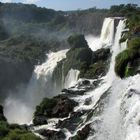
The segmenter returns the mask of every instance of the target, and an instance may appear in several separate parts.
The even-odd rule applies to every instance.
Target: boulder
[[[68,115],[72,112],[73,112],[74,107],[78,105],[78,103],[73,100],[69,99],[67,96],[63,95],[58,95],[60,96],[57,96],[51,99],[45,98],[43,100],[40,105],[36,107],[36,110],[34,114],[34,118],[33,121],[34,125],[46,124],[47,123],[47,119],[50,118],[61,118],[68,117]]]
[[[47,124],[47,118],[44,116],[36,116],[33,120],[33,124],[36,125],[42,125]]]
[[[61,117],[59,118],[67,117],[69,114],[70,113],[73,111],[74,107],[78,105],[78,103],[73,100],[69,99],[69,98],[62,95],[55,97],[57,99],[57,103],[52,110],[52,116],[55,117]]]

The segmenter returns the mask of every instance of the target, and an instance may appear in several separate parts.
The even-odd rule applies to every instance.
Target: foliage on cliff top
[[[71,47],[76,48],[84,48],[88,47],[87,41],[85,39],[84,35],[78,34],[77,35],[73,35],[68,38],[68,43],[69,43]]]

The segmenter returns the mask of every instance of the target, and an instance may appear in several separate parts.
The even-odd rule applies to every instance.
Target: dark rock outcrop
[[[90,124],[89,124],[87,125],[86,125],[83,129],[78,131],[76,136],[70,138],[69,140],[85,140],[88,136],[90,132],[91,128],[90,129]]]
[[[33,121],[33,122],[35,126],[38,125],[42,125],[47,124],[47,118],[44,116],[36,116]]]
[[[4,115],[3,108],[0,104],[0,121],[6,121],[6,119]]]
[[[40,130],[39,130],[36,132],[45,137],[46,137],[47,140],[64,140],[66,138],[65,134],[61,131],[48,130],[42,129]]]
[[[79,104],[75,102],[75,101],[68,98],[64,96],[61,95],[54,98],[57,100],[57,104],[56,105],[52,110],[52,116],[57,117],[61,117],[59,118],[63,117],[67,117],[69,114],[70,113],[73,111],[74,107],[78,105]]]
[[[76,89],[78,90],[67,89],[63,89],[62,92],[64,92],[68,94],[77,95],[82,95],[87,91],[83,89],[84,90],[80,90]]]
[[[57,96],[51,99],[45,98],[40,105],[36,107],[36,112],[35,110],[33,122],[35,124],[41,124],[45,122],[46,124],[46,119],[51,118],[61,118],[68,117],[69,113],[73,112],[74,107],[78,105],[78,103],[68,98],[68,97],[64,95],[61,95]]]
[[[87,111],[82,111],[80,112],[73,112],[70,116],[70,118],[68,118],[62,121],[59,121],[56,127],[58,128],[62,128],[60,129],[64,128],[68,129],[70,132],[74,132],[77,127],[82,121],[81,116],[85,114],[86,112]]]

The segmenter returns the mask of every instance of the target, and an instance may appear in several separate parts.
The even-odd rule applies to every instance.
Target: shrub
[[[88,45],[85,39],[84,35],[73,35],[68,38],[68,43],[69,43],[71,47],[78,48],[88,47]]]
[[[57,101],[54,99],[44,98],[40,105],[36,107],[36,112],[35,110],[34,116],[44,115],[45,114],[47,116],[51,115],[49,113],[47,114],[43,111],[47,110],[48,111],[46,112],[51,112],[51,109],[56,105]],[[49,111],[49,110],[50,110],[50,111]]]
[[[127,67],[126,65],[125,73],[125,77],[128,77],[134,75],[134,68],[128,63]]]
[[[3,140],[41,140],[41,139],[30,132],[28,132],[23,130],[15,129],[16,130],[11,130],[7,136],[2,139]]]
[[[8,123],[4,121],[0,121],[0,138],[5,136],[9,133],[9,129],[8,126],[10,125],[6,124]]]
[[[138,37],[134,37],[136,38],[132,38],[132,39],[128,41],[128,48],[132,49],[136,49],[136,50],[140,49],[140,38]]]

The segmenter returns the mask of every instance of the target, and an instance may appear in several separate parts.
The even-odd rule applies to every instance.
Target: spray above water
[[[57,94],[51,91],[52,90],[51,79],[52,73],[54,69],[57,65],[57,62],[61,61],[62,59],[66,57],[66,54],[68,50],[60,50],[62,51],[54,52],[50,52],[47,59],[43,64],[36,66],[36,67],[33,73],[32,77],[26,90],[25,89],[20,90],[18,94],[18,97],[9,96],[5,101],[4,106],[5,111],[5,115],[10,123],[20,123],[18,124],[30,123],[32,119],[34,110],[35,110],[36,105],[37,105],[41,102],[44,97],[51,97]],[[56,93],[59,94],[58,92]]]
[[[92,35],[87,35],[86,37],[85,35],[86,42],[87,40],[88,46],[92,49],[90,50],[95,51],[101,48],[102,46],[100,41],[100,37],[96,37]]]

